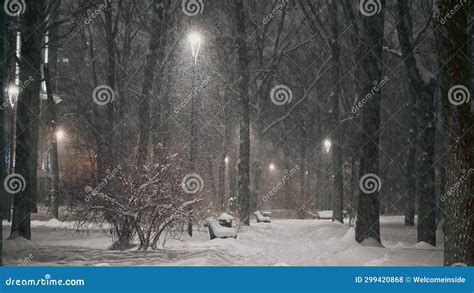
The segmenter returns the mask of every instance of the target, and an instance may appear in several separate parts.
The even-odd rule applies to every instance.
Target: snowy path
[[[442,265],[442,249],[420,244],[415,245],[416,229],[403,226],[401,217],[382,217],[382,238],[386,247],[367,247],[357,244],[354,240],[353,229],[349,230],[348,226],[323,220],[275,220],[269,224],[252,222],[251,226],[242,228],[239,232],[237,239],[220,239],[210,240],[207,232],[196,232],[193,238],[185,237],[181,240],[172,240],[167,243],[165,250],[145,252],[131,250],[125,251],[111,251],[106,249],[110,244],[103,233],[96,231],[86,234],[74,234],[67,226],[59,229],[39,223],[33,226],[33,241],[6,241],[4,251],[6,264],[17,265],[21,263],[28,265],[171,265],[186,266],[239,265],[250,266],[257,265],[272,266],[276,265],[305,266],[346,265]],[[9,230],[7,224],[4,230]]]

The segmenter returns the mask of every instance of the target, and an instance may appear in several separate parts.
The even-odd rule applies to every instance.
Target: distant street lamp
[[[270,163],[268,168],[269,168],[270,171],[274,171],[276,168],[275,164],[271,163]]]
[[[227,165],[229,162],[229,158],[227,155],[224,160],[224,161]]]
[[[56,137],[57,141],[61,141],[65,138],[65,134],[63,130],[60,129],[56,131]]]
[[[326,150],[327,153],[329,153],[332,145],[331,141],[328,139],[327,138],[324,142],[324,146]]]

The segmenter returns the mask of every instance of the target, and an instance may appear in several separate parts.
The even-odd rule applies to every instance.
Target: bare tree
[[[383,41],[384,25],[385,1],[382,0],[379,14],[368,17],[363,16],[362,19],[360,55],[363,59],[359,60],[361,68],[360,73],[361,86],[359,90],[359,97],[363,97],[372,91],[373,82],[381,80],[382,70],[381,62]],[[362,110],[361,115],[361,125],[368,139],[361,151],[360,160],[360,174],[362,180],[365,175],[373,176],[378,174],[379,166],[378,154],[379,150],[380,105],[381,95],[380,91],[375,93],[371,102],[366,104]],[[373,190],[366,194],[361,187],[358,197],[356,228],[356,242],[362,242],[371,237],[380,243],[379,204],[379,194],[377,189]]]
[[[141,98],[139,104],[139,114],[137,153],[136,161],[138,166],[143,166],[147,160],[148,154],[147,149],[148,151],[150,128],[150,108],[151,98],[153,94],[153,86],[156,74],[155,75],[156,69],[159,56],[164,55],[166,37],[163,36],[166,29],[162,22],[164,18],[165,10],[169,8],[170,1],[166,1],[167,7],[165,7],[165,2],[162,0],[153,0],[153,15],[150,24],[151,33],[147,52],[147,61],[144,68]]]
[[[471,147],[474,140],[472,128],[474,124],[472,108],[468,98],[470,86],[470,93],[474,92],[470,78],[469,56],[473,54],[467,50],[472,46],[472,25],[468,31],[468,5],[461,5],[455,0],[447,0],[443,1],[435,1],[435,31],[437,39],[438,47],[442,104],[445,121],[449,128],[446,134],[450,148],[448,149],[449,159],[446,174],[446,192],[444,198],[445,223],[443,229],[445,234],[444,257],[444,265],[451,265],[457,263],[463,263],[470,266],[474,265],[474,196],[474,186],[472,178],[473,157]],[[469,4],[472,12],[472,0]],[[452,11],[457,11],[453,15]],[[472,14],[470,20],[472,24]],[[469,44],[469,35],[471,39]]]
[[[339,120],[339,100],[341,95],[340,76],[341,67],[340,58],[339,33],[338,14],[338,1],[332,1],[329,5],[330,16],[332,15],[331,21],[332,39],[330,43],[331,44],[332,66],[332,79],[335,85],[331,94],[332,106],[331,104],[332,118],[333,136],[332,165],[334,180],[334,195],[332,204],[333,214],[333,220],[343,223],[343,201],[344,197],[343,182],[343,171],[342,150],[341,126]]]
[[[50,196],[51,201],[50,206],[51,217],[58,219],[59,217],[59,168],[58,153],[57,136],[56,134],[58,121],[56,114],[56,104],[54,100],[54,89],[53,85],[56,80],[57,68],[58,38],[58,26],[56,25],[50,27],[48,37],[49,43],[47,44],[50,56],[45,56],[46,60],[44,60],[43,72],[46,89],[47,98],[46,113],[46,119],[48,139],[48,150],[51,160],[51,168],[52,178]],[[59,15],[58,9],[54,9],[53,11],[50,11],[50,21],[53,23],[57,22]],[[50,3],[54,3],[59,4],[57,0]]]
[[[6,45],[4,42],[0,47],[0,89],[4,89],[5,83],[6,59]],[[6,199],[7,197],[7,193],[5,189],[1,187],[0,192],[0,220],[3,221],[6,217],[7,203]],[[4,150],[6,149],[5,136],[4,138],[5,122],[4,115],[5,111],[0,111],[0,148]],[[6,14],[2,12],[0,15],[0,39],[4,40],[6,33]],[[3,264],[3,225],[0,225],[0,266],[4,265]],[[7,170],[4,160],[0,160],[0,181],[4,182],[6,176]],[[3,90],[0,90],[0,105],[4,105],[6,101]],[[5,157],[4,151],[0,154]]]
[[[238,69],[239,91],[240,135],[239,152],[238,175],[238,197],[240,209],[240,217],[243,224],[250,225],[250,137],[250,121],[249,108],[250,104],[249,95],[249,59],[246,41],[246,24],[244,6],[244,0],[237,0],[235,3],[235,10],[236,38],[238,49]]]
[[[51,83],[51,77],[48,65],[44,65],[43,69],[47,93],[47,108],[48,116],[47,114],[48,132],[48,143],[51,160],[52,183],[51,190],[51,213],[52,217],[58,219],[59,217],[59,173],[58,152],[57,139],[56,135],[57,127],[56,106],[53,96],[53,91]]]
[[[399,20],[397,26],[398,38],[407,73],[410,80],[409,88],[411,95],[416,97],[416,109],[419,131],[416,142],[417,146],[417,179],[418,211],[418,241],[424,241],[432,245],[436,245],[436,227],[434,177],[434,139],[435,131],[434,114],[435,110],[434,97],[437,85],[433,75],[424,73],[427,71],[423,68],[414,51],[413,28],[409,5],[406,1],[398,1],[398,16]],[[416,143],[413,140],[409,143]]]
[[[26,184],[25,189],[15,195],[14,200],[13,218],[10,238],[22,237],[27,239],[31,239],[30,217],[32,198],[36,196],[36,174],[38,142],[38,130],[39,124],[36,120],[39,115],[40,92],[42,76],[41,75],[41,51],[44,34],[46,11],[46,0],[31,0],[26,2],[27,9],[21,16],[21,24],[20,26],[22,38],[20,69],[20,80],[33,79],[32,83],[21,91],[18,100],[17,138],[16,159],[16,173],[24,177]]]

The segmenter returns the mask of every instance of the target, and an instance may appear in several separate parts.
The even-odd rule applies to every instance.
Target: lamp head
[[[56,139],[59,141],[63,140],[65,136],[65,134],[63,130],[60,129],[56,131]]]
[[[193,32],[188,35],[188,39],[191,45],[192,46],[196,46],[200,44],[202,39],[201,38],[200,34],[196,32]]]
[[[326,150],[326,151],[328,154],[330,150],[332,145],[331,141],[328,139],[327,138],[324,142],[324,146]]]
[[[275,164],[271,163],[270,162],[269,169],[270,171],[274,171],[276,168]]]
[[[7,89],[7,93],[9,100],[11,106],[14,107],[17,101],[19,93],[19,88],[17,85],[13,84],[10,84]]]
[[[202,38],[200,34],[196,32],[192,32],[188,35],[188,39],[190,43],[192,52],[192,56],[195,63],[197,63],[197,59],[200,49],[202,41]]]

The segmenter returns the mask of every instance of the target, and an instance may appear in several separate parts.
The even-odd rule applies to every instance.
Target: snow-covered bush
[[[110,172],[106,179],[96,188],[86,187],[86,196],[80,212],[83,221],[96,220],[103,220],[112,226],[110,233],[113,243],[112,249],[128,249],[136,237],[140,241],[139,249],[156,248],[161,235],[165,230],[181,226],[188,222],[190,207],[200,201],[199,194],[187,194],[182,187],[182,179],[187,173],[186,164],[175,155],[173,155],[139,168],[131,164],[124,164]]]

